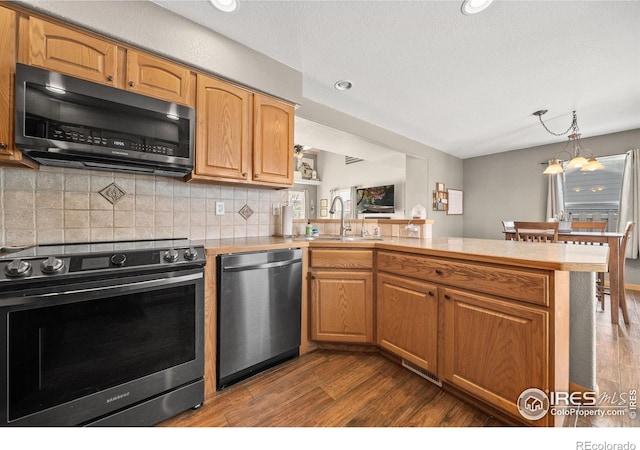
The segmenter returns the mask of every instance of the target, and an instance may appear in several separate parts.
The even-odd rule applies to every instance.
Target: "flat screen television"
[[[364,188],[358,188],[356,191],[356,209],[357,213],[381,213],[385,214],[394,213],[395,204],[394,199],[394,185],[385,185],[383,186],[379,186]]]

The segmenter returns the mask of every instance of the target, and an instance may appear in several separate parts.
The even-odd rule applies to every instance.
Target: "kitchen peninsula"
[[[215,300],[215,259],[216,254],[296,247],[304,249],[301,354],[326,345],[340,344],[356,351],[364,345],[379,349],[387,356],[402,361],[440,381],[445,389],[511,423],[540,426],[559,426],[562,419],[549,415],[535,421],[524,419],[517,409],[517,399],[521,392],[532,387],[547,391],[568,391],[570,387],[569,365],[570,343],[570,273],[606,271],[608,250],[604,247],[560,245],[445,237],[429,239],[398,238],[306,241],[298,239],[266,237],[245,239],[202,241],[207,250],[206,303],[206,394],[213,394],[215,379]]]

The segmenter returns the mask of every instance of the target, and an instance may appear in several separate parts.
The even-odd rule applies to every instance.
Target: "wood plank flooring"
[[[167,427],[470,427],[503,426],[502,423],[476,408],[461,401],[436,386],[377,353],[345,352],[330,350],[318,350],[286,363],[212,395],[199,410],[185,412],[159,425]],[[601,391],[618,393],[640,388],[640,293],[626,291],[632,325],[613,326],[610,322],[610,310],[597,312],[597,382]],[[627,416],[588,417],[580,416],[569,417],[565,426],[588,427],[621,427],[640,426],[640,418],[634,420]]]

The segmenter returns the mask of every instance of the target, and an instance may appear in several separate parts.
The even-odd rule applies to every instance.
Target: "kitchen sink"
[[[294,240],[305,241],[338,241],[347,242],[370,241],[381,241],[384,239],[382,237],[372,236],[363,237],[357,236],[342,236],[326,235],[324,236],[297,236],[293,238]]]

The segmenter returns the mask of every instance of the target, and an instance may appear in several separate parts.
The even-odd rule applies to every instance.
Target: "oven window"
[[[196,294],[194,285],[189,285],[60,305],[12,312],[9,315],[9,419],[12,420],[193,360],[196,356]]]

